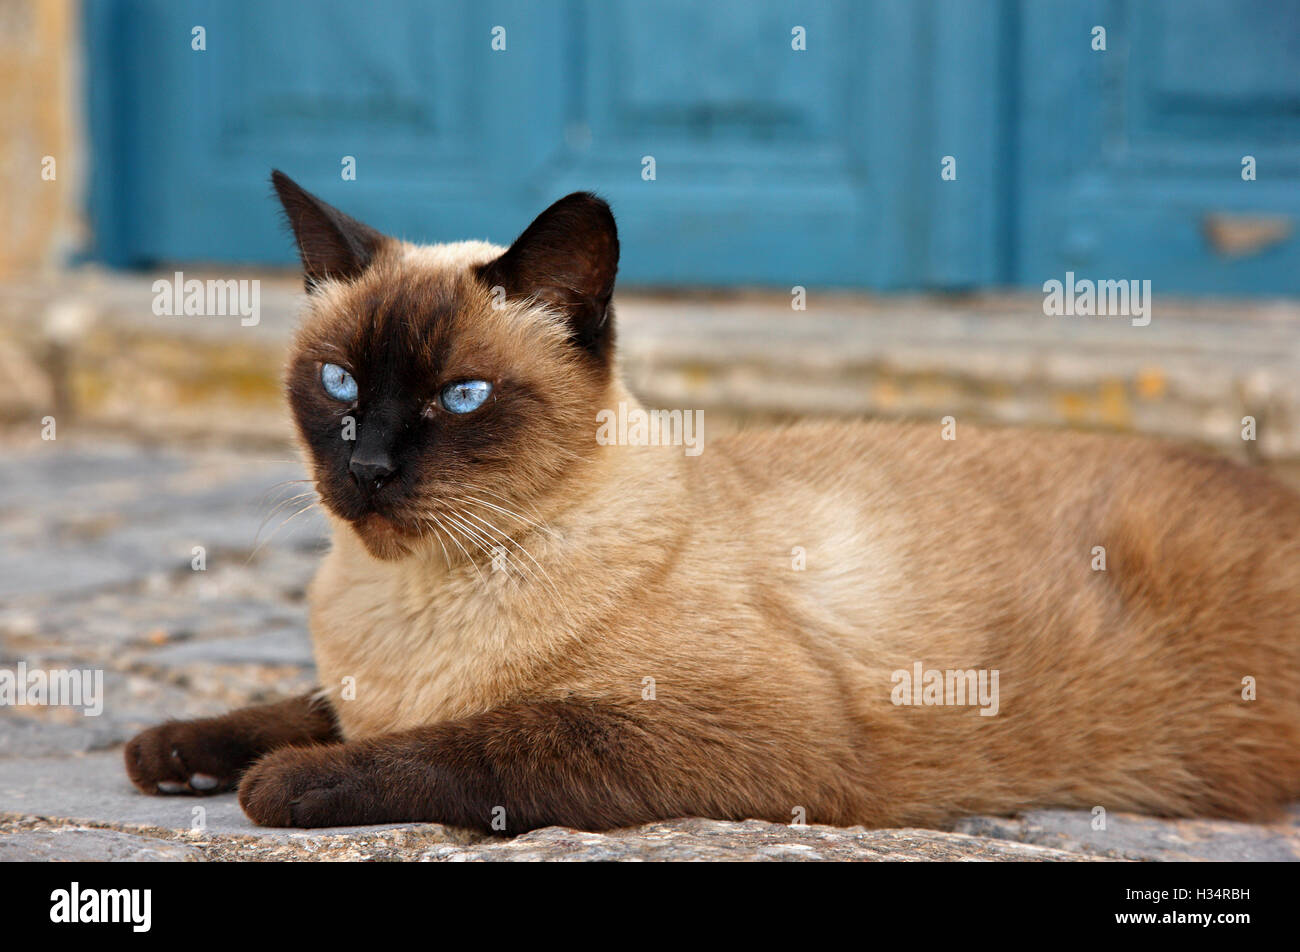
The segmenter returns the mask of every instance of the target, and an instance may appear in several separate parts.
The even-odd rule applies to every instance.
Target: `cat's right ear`
[[[272,170],[271,180],[295,237],[304,270],[304,281],[308,292],[312,292],[319,283],[327,278],[353,279],[366,269],[385,239],[382,234],[347,215],[308,192],[279,170]]]
[[[610,305],[619,259],[619,244],[616,224],[608,204],[593,194],[579,191],[557,201],[539,215],[500,257],[479,267],[476,273],[490,287],[501,287],[509,297],[534,298],[552,308],[566,319],[575,343],[608,366],[614,338]]]

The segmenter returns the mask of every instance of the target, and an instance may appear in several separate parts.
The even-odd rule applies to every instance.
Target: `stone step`
[[[651,406],[703,409],[724,423],[803,416],[891,416],[935,421],[947,415],[974,422],[1091,428],[1152,434],[1213,446],[1238,458],[1290,462],[1300,460],[1300,303],[1154,300],[1149,326],[1135,326],[1125,317],[1046,317],[1039,294],[980,295],[968,298],[882,297],[810,291],[806,310],[796,311],[782,295],[735,293],[714,296],[623,293],[617,300],[621,360],[631,387]],[[153,313],[152,275],[124,275],[88,270],[50,281],[8,282],[0,290],[0,419],[34,428],[45,414],[82,425],[176,438],[242,439],[282,445],[292,438],[279,378],[302,295],[298,278],[284,273],[237,275],[261,280],[259,322],[246,328],[238,317],[159,317]],[[1256,441],[1242,440],[1244,417],[1256,420]]]

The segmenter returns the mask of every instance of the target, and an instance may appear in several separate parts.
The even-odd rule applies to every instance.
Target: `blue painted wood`
[[[1300,3],[1290,0],[1246,0],[1228,5],[1209,0],[1082,0],[1062,5],[1021,0],[1017,10],[1020,62],[1014,258],[1012,278],[1031,287],[1072,270],[1080,277],[1150,279],[1154,293],[1298,294],[1300,285]],[[1216,215],[1237,222],[1276,221],[1285,236],[1252,250],[1232,253],[1214,244],[1207,226]],[[1107,51],[1091,50],[1092,29],[1099,24],[1107,29]],[[1257,180],[1242,180],[1242,157],[1256,157]]]
[[[1205,238],[1206,215],[1265,213],[1292,220],[1300,210],[1300,59],[1295,0],[1246,0],[1230,8],[1205,0],[710,0],[485,0],[318,0],[87,0],[88,96],[92,145],[90,210],[100,259],[119,265],[206,261],[291,264],[293,256],[265,179],[276,165],[328,200],[393,234],[428,242],[473,237],[508,242],[544,205],[573,189],[595,189],[613,203],[623,235],[625,284],[722,285],[960,289],[1014,283],[1034,286],[1069,269],[1095,276],[1151,278],[1160,291],[1300,292],[1300,260],[1294,236],[1255,254],[1225,258]],[[1240,156],[1258,156],[1260,181],[1240,181]],[[1093,24],[1108,25],[1108,51],[1089,49]],[[194,25],[207,28],[207,51],[189,48]],[[357,181],[339,176],[344,155],[356,156]],[[805,27],[807,50],[790,48],[794,26]],[[943,156],[956,159],[956,180],[940,178]],[[506,28],[506,51],[490,47],[495,26]],[[644,155],[655,157],[656,180],[642,178]]]
[[[786,3],[775,0],[564,2],[290,2],[239,3],[88,0],[87,21],[95,166],[91,207],[101,257],[115,264],[179,261],[292,262],[292,252],[267,196],[266,171],[278,165],[322,196],[392,233],[423,240],[485,237],[507,242],[548,202],[573,189],[596,189],[614,203],[624,235],[626,283],[968,287],[1001,279],[994,180],[1000,175],[986,137],[1001,98],[979,78],[996,50],[996,0],[951,1],[929,11],[907,1]],[[959,182],[937,186],[943,149],[960,152]],[[342,155],[357,156],[358,180],[344,183],[338,175]],[[935,80],[931,57],[955,56],[955,72]],[[206,27],[207,51],[189,48],[194,25]],[[491,29],[506,27],[506,52],[491,50]],[[793,27],[806,29],[807,50],[792,50]],[[657,162],[654,181],[642,178],[645,155]]]

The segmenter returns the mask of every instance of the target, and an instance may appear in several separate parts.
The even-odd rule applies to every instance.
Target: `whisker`
[[[498,553],[498,549],[502,548],[496,540],[458,518],[452,516],[448,513],[443,514],[466,532],[479,549],[495,563]],[[507,570],[506,574],[516,586],[522,587],[522,583]],[[527,566],[520,564],[521,568],[528,572]],[[458,515],[465,515],[462,511],[457,510]],[[530,570],[529,575],[536,580]]]
[[[485,536],[475,530],[475,528],[449,513],[442,513],[453,525],[459,528],[465,533],[465,537],[490,559],[494,558],[496,554],[492,546],[492,540],[487,540],[489,544],[484,544]]]
[[[433,524],[428,524],[431,529],[433,529],[435,536],[444,555],[444,562],[449,573],[451,569],[450,559],[445,545],[442,539],[441,532],[437,526]]]
[[[286,525],[304,513],[316,508],[318,503],[315,499],[311,502],[278,524],[271,534],[266,540],[259,544],[258,543],[243,564],[247,565],[257,555],[260,550],[270,543]]]
[[[272,508],[263,519],[255,535],[255,542],[260,536],[267,523],[279,512],[285,508],[302,499],[311,496],[315,495],[314,490],[302,493],[281,501]]]
[[[473,519],[482,524],[490,531],[502,536],[507,542],[517,547],[537,568],[543,574],[547,583],[558,597],[560,593],[556,589],[548,571],[544,568],[522,544],[505,532],[481,517],[467,510],[461,509],[459,513],[467,518]],[[520,563],[521,567],[528,571],[531,577],[536,578],[526,565]]]
[[[450,528],[443,526],[452,542],[456,545],[474,567],[480,578],[481,582],[486,583],[481,571],[473,558],[465,548],[456,535]],[[438,525],[442,525],[441,521],[435,513],[428,513]]]
[[[282,481],[269,487],[259,495],[257,504],[259,508],[268,503],[268,498],[277,490],[283,487],[295,484],[314,483],[315,481],[311,479],[296,479]]]
[[[543,524],[530,519],[520,513],[512,511],[501,506],[470,496],[472,497],[458,497],[457,501],[476,504],[490,508],[505,515],[525,523],[556,538],[560,538],[559,534]]]
[[[495,497],[505,503],[515,503],[515,501],[500,493],[486,487],[478,486],[474,487],[476,492],[480,492]],[[530,504],[527,508],[538,518],[541,519],[541,514],[537,512],[535,505]]]
[[[479,530],[485,535],[496,545],[501,545],[501,541],[495,538],[492,533],[499,533],[507,543],[512,544],[521,550],[524,554],[537,568],[541,576],[536,573],[525,563],[516,560],[516,564],[526,573],[531,580],[538,584],[545,584],[556,598],[558,604],[563,608],[564,604],[563,599],[550,574],[531,554],[528,550],[517,541],[506,533],[472,513],[465,510],[457,510],[458,514],[467,518],[472,518],[486,526],[487,530]],[[505,547],[508,553],[508,544]]]
[[[513,512],[480,500],[457,497],[455,501],[465,506],[485,506],[512,518],[521,520],[526,527],[530,527],[544,533],[558,541],[564,539],[561,535],[548,527],[528,520]],[[524,544],[497,525],[468,509],[463,509],[464,514],[498,532],[527,555],[534,564],[542,568]],[[562,546],[553,546],[550,551],[566,563],[572,564],[570,553]],[[522,533],[527,534],[528,528]]]

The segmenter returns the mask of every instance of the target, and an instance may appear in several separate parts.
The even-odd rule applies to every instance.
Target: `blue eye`
[[[440,396],[442,406],[450,412],[460,414],[468,413],[480,407],[491,393],[492,384],[481,380],[470,380],[450,384],[443,389]]]
[[[350,373],[338,365],[326,362],[322,367],[321,376],[322,385],[327,394],[333,398],[342,402],[350,403],[356,400],[358,392],[357,383]]]

